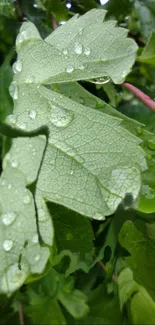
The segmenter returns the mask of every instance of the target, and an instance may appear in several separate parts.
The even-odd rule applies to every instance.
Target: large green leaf
[[[133,271],[133,273],[135,280],[145,287],[152,297],[155,298],[155,275],[154,271],[155,265],[155,258],[154,241],[147,237],[142,234],[134,225],[131,221],[126,221],[123,226],[120,232],[119,237],[120,244],[130,253],[130,256],[126,257],[126,261],[127,263]]]
[[[21,72],[14,78],[20,83],[41,83],[48,84],[52,82],[62,82],[91,79],[102,77],[109,77],[116,83],[121,83],[129,72],[135,59],[137,47],[136,43],[131,39],[127,39],[127,30],[122,28],[115,27],[115,21],[102,22],[107,11],[94,9],[79,18],[76,15],[65,24],[58,28],[43,41],[40,37],[38,32],[32,23],[24,23],[21,28],[16,42],[18,55],[18,60],[15,68],[17,72]]]
[[[1,193],[2,213],[7,215],[11,211],[16,212],[20,219],[23,214],[28,215],[25,226],[24,222],[7,225],[5,232],[1,238],[3,248],[1,253],[3,258],[8,258],[1,268],[3,282],[1,286],[1,291],[10,293],[22,284],[30,273],[41,273],[46,263],[49,253],[48,248],[37,246],[41,252],[35,256],[31,243],[32,231],[38,231],[43,244],[52,245],[53,229],[49,212],[46,205],[47,200],[58,203],[89,217],[100,220],[104,219],[106,215],[112,214],[128,192],[136,199],[141,188],[141,172],[147,168],[143,151],[139,146],[141,141],[122,127],[121,120],[96,111],[78,103],[40,84],[53,82],[92,78],[107,75],[116,82],[120,82],[121,78],[129,72],[135,56],[136,46],[132,40],[126,39],[126,30],[115,28],[113,22],[101,23],[106,12],[94,10],[79,19],[75,17],[55,32],[44,41],[40,37],[34,25],[30,23],[24,23],[17,38],[18,59],[13,68],[15,75],[14,80],[10,87],[10,92],[14,100],[14,114],[8,117],[6,121],[14,128],[26,133],[35,131],[45,133],[47,137],[41,138],[41,150],[40,146],[40,137],[38,146],[34,144],[35,138],[14,139],[10,153],[5,158],[3,178],[12,180],[12,186],[18,187],[19,198],[14,190],[10,192],[11,199],[7,193],[8,204],[5,204],[6,190],[4,186]],[[19,263],[20,272],[24,271],[24,275],[16,286],[12,286],[12,271],[18,272]],[[22,200],[24,190],[31,198],[32,213],[28,213]],[[74,61],[76,67],[87,62],[89,69],[77,69],[68,71],[68,66]],[[35,194],[35,203],[31,194],[25,187],[36,181]],[[80,46],[88,45],[89,40],[90,53],[86,52],[76,53],[82,49],[74,43],[81,41]],[[102,54],[100,46],[104,43],[106,47]],[[16,195],[18,205],[15,210],[14,199]],[[33,219],[34,225],[28,233],[30,223]],[[37,227],[36,224],[34,202],[36,207],[37,217]],[[31,149],[38,152],[39,156],[33,154]],[[8,183],[7,192],[11,188]],[[17,245],[13,245],[16,237]],[[6,250],[6,240],[9,245]],[[115,57],[116,51],[119,56]],[[17,175],[18,182],[14,176]],[[91,34],[91,43],[89,38]],[[29,203],[25,206],[29,207]]]
[[[31,273],[42,273],[49,255],[49,251],[48,248],[40,246],[39,241],[35,207],[32,193],[30,191],[27,186],[36,180],[45,144],[44,138],[38,137],[32,138],[22,138],[14,139],[10,151],[7,153],[3,162],[3,172],[1,176],[0,187],[1,187],[0,204],[1,215],[0,236],[0,257],[1,261],[0,276],[0,292],[9,294],[18,289]],[[48,234],[52,243],[52,228],[49,222]]]
[[[11,96],[9,95],[8,88],[11,82],[13,77],[13,73],[10,64],[9,66],[8,57],[6,60],[0,68],[0,121],[1,121],[5,120],[6,116],[10,114],[11,114],[13,108],[13,104]]]

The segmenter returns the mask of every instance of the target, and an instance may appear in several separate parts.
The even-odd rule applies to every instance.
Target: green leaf
[[[90,222],[89,220],[78,214],[61,206],[53,204],[48,204],[48,207],[51,213],[52,218],[55,231],[55,235],[56,243],[58,251],[65,250],[69,250],[74,253],[78,253],[81,259],[85,259],[85,254],[93,254],[93,240],[94,238]]]
[[[146,288],[150,295],[155,299],[155,275],[154,271],[155,265],[155,256],[154,243],[151,239],[144,236],[134,225],[131,221],[126,221],[121,229],[119,236],[119,240],[121,245],[130,253],[130,256],[125,258],[126,262],[133,271],[134,279]]]
[[[27,187],[36,180],[45,144],[44,138],[40,137],[26,138],[22,138],[13,139],[11,150],[5,155],[3,162],[3,171],[0,182],[1,191],[0,202],[1,216],[0,239],[0,258],[2,262],[0,270],[0,292],[5,293],[9,295],[20,287],[31,273],[42,273],[49,256],[49,251],[47,247],[41,247],[39,241],[38,235],[38,230],[36,222],[36,214],[33,195]],[[47,231],[52,244],[52,227],[50,222]]]
[[[31,302],[31,306],[25,308],[25,311],[26,313],[32,321],[33,324],[38,324],[42,325],[46,324],[51,325],[57,325],[55,324],[65,325],[66,323],[64,316],[58,303],[56,299],[49,298],[45,298],[37,302],[35,300],[33,304]]]
[[[58,299],[62,304],[74,318],[78,318],[78,319],[83,317],[87,314],[89,310],[88,306],[86,302],[87,298],[80,290],[74,289],[71,288],[69,279],[65,279],[64,277],[64,281],[61,284],[59,288],[58,295]]]
[[[78,324],[112,324],[110,325],[118,324],[122,324],[120,310],[119,303],[117,295],[113,294],[109,295],[108,293],[107,295],[105,284],[102,284],[97,287],[97,289],[93,290],[92,291],[89,297],[90,301],[89,300],[90,312],[86,317],[81,320],[78,321]]]
[[[155,31],[152,31],[152,33],[145,48],[144,49],[141,55],[138,59],[138,61],[149,64],[155,66]]]
[[[11,68],[8,62],[8,57],[6,60],[0,68],[0,121],[1,121],[5,120],[6,116],[10,114],[12,114],[11,113],[13,109],[13,102],[11,96],[9,95],[8,88],[11,82],[13,77],[13,73]]]
[[[115,26],[115,21],[102,22],[107,11],[94,9],[79,18],[76,15],[65,24],[58,28],[43,41],[40,37],[35,27],[32,23],[24,23],[21,28],[16,42],[19,62],[22,64],[22,69],[15,79],[18,83],[29,82],[47,84],[57,82],[64,82],[80,80],[87,80],[107,76],[112,79],[115,83],[121,83],[129,72],[134,62],[136,56],[137,46],[135,42],[131,39],[127,39],[127,30]]]
[[[39,209],[41,206],[40,200],[42,196],[48,201],[59,203],[72,209],[82,214],[99,219],[103,219],[105,215],[111,214],[117,207],[127,193],[132,193],[134,200],[137,196],[140,188],[140,175],[139,170],[146,170],[146,165],[143,151],[137,146],[140,142],[138,139],[121,127],[121,121],[99,112],[93,110],[89,110],[89,115],[87,108],[72,101],[67,98],[49,90],[42,86],[37,89],[34,84],[19,84],[18,97],[14,102],[14,126],[19,127],[24,125],[26,131],[31,131],[46,125],[50,132],[48,140],[48,144],[39,176],[37,185],[36,200]],[[119,144],[118,151],[115,143]],[[55,181],[56,174],[59,178]],[[47,169],[51,172],[47,174]],[[104,138],[104,142],[100,140]]]
[[[133,325],[134,324],[154,324],[155,322],[155,303],[152,299],[148,293],[145,288],[138,284],[133,278],[133,274],[130,268],[125,268],[120,274],[118,278],[119,298],[120,298],[121,308],[123,308],[124,304],[128,301],[129,301],[130,311]]]
[[[140,20],[141,27],[140,29],[142,34],[144,35],[145,39],[149,39],[147,38],[150,37],[150,36],[152,32],[155,28],[155,7],[153,2],[149,0],[144,1],[138,0],[136,0],[134,5]],[[153,6],[149,6],[152,2]]]
[[[6,229],[5,237],[1,236],[2,244],[5,239],[10,246],[9,252],[2,249],[2,256],[9,255],[10,265],[3,265],[1,270],[8,282],[1,286],[2,292],[12,292],[22,284],[30,273],[41,273],[45,267],[49,252],[48,248],[37,246],[40,253],[34,256],[38,250],[30,245],[32,233],[38,229],[43,244],[52,245],[53,228],[50,215],[45,202],[54,202],[67,207],[81,214],[101,221],[108,215],[112,214],[128,192],[136,199],[141,186],[141,172],[147,168],[143,150],[139,147],[140,141],[121,126],[121,120],[93,110],[51,90],[40,83],[93,78],[103,75],[100,53],[100,44],[107,41],[107,46],[104,55],[107,74],[117,83],[124,70],[124,76],[129,72],[135,56],[136,46],[132,40],[126,39],[126,30],[115,28],[112,22],[101,23],[106,12],[98,10],[93,10],[80,18],[75,17],[63,26],[58,29],[44,41],[40,37],[38,31],[32,23],[24,23],[17,38],[18,59],[13,68],[15,73],[14,80],[10,87],[10,92],[14,100],[14,114],[9,116],[6,121],[13,127],[25,131],[24,136],[39,131],[47,136],[41,139],[41,146],[34,143],[35,138],[14,139],[10,154],[4,158],[4,171],[2,177],[10,180],[12,186],[18,187],[19,198],[12,190],[9,204],[5,205],[6,192],[4,187],[1,198],[2,202],[2,214],[14,210],[14,195],[16,195],[18,205],[15,212],[19,215],[28,214],[26,228],[23,222],[15,231],[14,223]],[[77,55],[77,62],[81,64],[85,60],[90,61],[90,70],[77,69],[74,73],[65,70],[71,60],[75,60],[75,54],[72,37],[88,45],[90,33],[92,57],[84,53]],[[16,266],[16,273],[24,260],[24,276],[18,286],[12,286],[10,278],[10,271],[12,277],[12,264]],[[31,196],[31,206],[32,212],[28,213],[21,196],[24,190]],[[31,184],[36,180],[34,199],[29,191],[24,188]],[[70,271],[79,268],[79,261],[70,265]],[[120,56],[118,61],[115,57],[115,51],[110,50],[110,43]],[[28,232],[30,220],[34,221],[34,227]],[[69,54],[66,60],[63,51],[65,46]],[[38,152],[39,157],[32,155],[31,140],[34,152]],[[111,38],[107,35],[107,28],[110,28]],[[34,202],[37,214],[37,227],[35,215]],[[27,234],[20,239],[20,232]],[[109,63],[109,58],[111,54],[113,63]],[[80,262],[83,269],[87,264]],[[74,35],[69,34],[67,30],[71,30]],[[17,242],[17,248],[14,244],[15,237]],[[19,235],[14,235],[19,228]],[[130,55],[126,56],[130,47]],[[10,234],[10,227],[14,229]],[[67,36],[62,38],[62,33]],[[15,249],[16,255],[12,254]],[[7,193],[7,201],[9,197]]]

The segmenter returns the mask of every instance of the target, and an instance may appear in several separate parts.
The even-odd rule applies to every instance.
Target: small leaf
[[[144,49],[141,55],[141,56],[137,59],[141,62],[149,64],[153,66],[155,66],[155,31],[152,31],[152,33],[145,48]]]
[[[153,298],[155,298],[155,276],[154,272],[155,264],[155,258],[154,243],[151,239],[144,236],[134,225],[131,221],[126,221],[121,229],[119,236],[119,240],[121,245],[130,253],[130,256],[125,258],[126,262],[133,271],[134,279],[144,286]]]

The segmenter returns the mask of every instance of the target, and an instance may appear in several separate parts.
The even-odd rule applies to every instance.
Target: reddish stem
[[[116,284],[118,281],[118,279],[116,275],[114,274],[112,274],[112,279]],[[100,261],[99,264],[106,273],[106,267],[102,261]]]
[[[129,83],[124,83],[121,85],[129,90],[139,99],[150,109],[154,112],[155,112],[155,101],[154,101],[147,95],[140,90],[136,87]]]
[[[23,312],[23,307],[21,301],[18,301],[19,313],[19,319],[20,325],[24,325],[24,321]]]

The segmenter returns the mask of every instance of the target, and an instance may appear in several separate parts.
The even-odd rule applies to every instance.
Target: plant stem
[[[18,301],[19,313],[19,321],[20,325],[24,325],[24,321],[23,312],[23,307],[21,301]]]
[[[99,264],[106,273],[107,271],[106,270],[106,266],[105,265],[101,260],[99,263]],[[116,275],[114,274],[112,274],[112,279],[116,284],[118,281],[118,279]]]
[[[136,87],[129,83],[124,83],[121,85],[129,90],[139,99],[150,109],[154,112],[155,112],[155,101],[151,99],[151,98]]]

